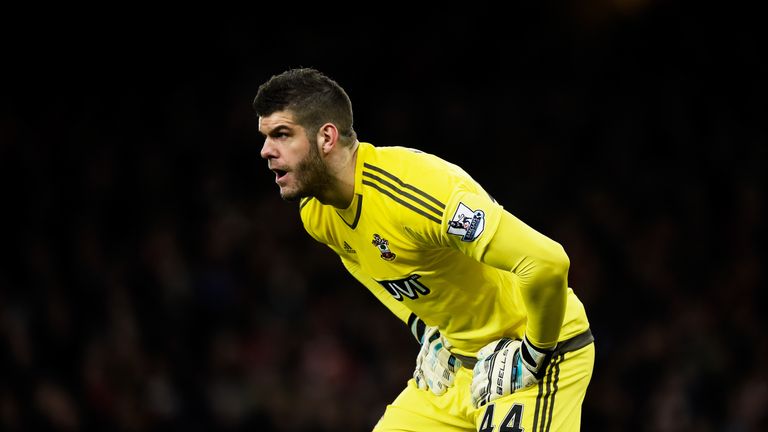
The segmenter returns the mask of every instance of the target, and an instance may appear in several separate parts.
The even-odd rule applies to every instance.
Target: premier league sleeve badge
[[[473,210],[464,204],[460,202],[452,218],[449,222],[448,234],[460,236],[462,241],[469,242],[476,240],[483,232],[485,224],[485,214],[483,210]]]

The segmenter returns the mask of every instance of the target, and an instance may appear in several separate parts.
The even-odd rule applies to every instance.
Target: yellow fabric
[[[528,314],[526,337],[534,346],[545,349],[553,348],[557,344],[567,302],[567,273],[570,265],[569,260],[562,247],[557,243],[529,227],[508,212],[502,211],[501,221],[493,238],[490,242],[482,261],[494,267],[509,270],[517,276],[518,283]]]
[[[473,356],[483,346],[502,337],[522,338],[530,318],[533,334],[528,337],[534,345],[546,347],[582,332],[589,327],[583,306],[571,289],[564,286],[542,289],[530,272],[557,275],[557,263],[563,264],[560,246],[514,218],[462,169],[433,155],[401,147],[376,147],[362,142],[358,150],[355,177],[355,197],[347,210],[338,210],[310,198],[301,201],[301,217],[305,228],[312,237],[332,248],[339,256],[347,269],[401,320],[406,321],[411,311],[431,326],[437,326],[458,354]],[[543,277],[544,285],[550,284],[552,278]],[[550,309],[542,308],[544,303],[555,305]],[[529,313],[526,304],[538,308]]]
[[[431,392],[419,390],[412,379],[393,403],[387,406],[385,413],[374,428],[375,432],[414,431],[431,431],[464,432],[483,430],[491,426],[494,432],[506,430],[573,432],[580,430],[581,407],[593,370],[595,351],[594,343],[579,350],[555,356],[542,380],[537,386],[533,386],[496,400],[485,406],[476,409],[472,406],[470,389],[472,371],[464,367],[457,373],[454,386],[441,396],[435,396]],[[520,414],[517,419],[509,418],[507,425],[503,422],[516,405],[520,405],[515,412]],[[517,424],[522,429],[513,429]],[[509,429],[501,429],[504,424]],[[490,409],[490,416],[486,418]]]

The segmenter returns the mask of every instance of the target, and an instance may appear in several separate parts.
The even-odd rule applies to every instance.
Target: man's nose
[[[262,158],[267,159],[276,157],[275,149],[268,138],[267,137],[264,141],[260,154]]]

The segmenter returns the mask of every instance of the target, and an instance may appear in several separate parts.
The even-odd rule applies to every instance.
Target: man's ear
[[[332,123],[324,123],[319,129],[317,135],[317,142],[323,154],[327,154],[338,144],[339,134],[337,127]]]

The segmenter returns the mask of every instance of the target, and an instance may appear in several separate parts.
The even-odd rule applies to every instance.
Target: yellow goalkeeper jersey
[[[312,197],[300,201],[301,218],[307,232],[318,241],[327,245],[338,254],[347,270],[405,323],[412,312],[428,325],[437,326],[458,354],[472,356],[485,345],[502,337],[522,338],[526,328],[527,312],[519,287],[519,280],[514,272],[493,267],[481,262],[488,244],[494,236],[504,210],[481,186],[459,167],[430,154],[402,147],[375,147],[368,143],[360,143],[357,151],[354,197],[349,207],[343,210],[321,203]],[[558,340],[566,340],[589,328],[584,306],[568,287],[565,314]],[[530,238],[521,234],[503,241],[524,242]]]

